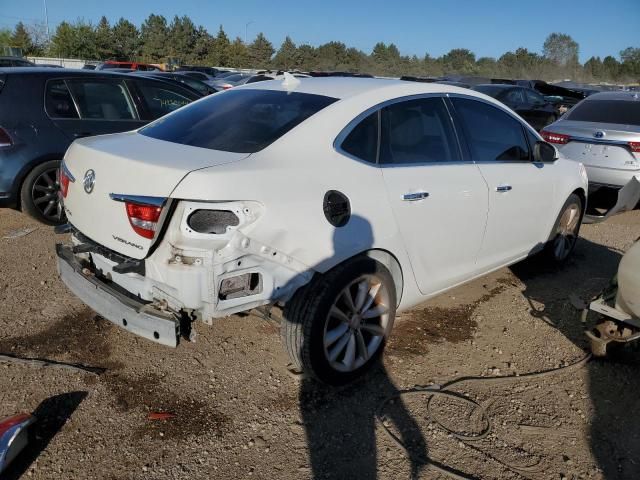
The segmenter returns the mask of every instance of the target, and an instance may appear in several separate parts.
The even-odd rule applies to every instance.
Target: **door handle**
[[[507,192],[512,190],[512,186],[508,185],[501,185],[496,187],[496,191],[499,192]]]
[[[407,193],[402,196],[403,201],[418,201],[426,198],[430,196],[428,192],[420,191],[422,192]]]

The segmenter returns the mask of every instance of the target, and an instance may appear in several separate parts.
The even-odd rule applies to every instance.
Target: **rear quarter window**
[[[338,99],[324,96],[294,92],[289,92],[255,89],[241,89],[228,91],[207,97],[141,129],[140,133],[150,137],[181,144],[216,150],[240,153],[254,153],[265,148],[299,124]]]
[[[640,126],[640,100],[587,100],[574,107],[567,114],[565,118],[575,121],[618,124]]]

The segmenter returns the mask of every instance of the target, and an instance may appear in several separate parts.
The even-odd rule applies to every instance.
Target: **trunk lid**
[[[630,126],[626,125],[565,120],[561,120],[545,128],[546,131],[568,135],[572,138],[567,143],[559,148],[566,157],[581,162],[587,166],[628,170],[636,170],[640,168],[640,156],[632,152],[628,142],[640,142],[640,133],[637,126]]]
[[[110,249],[136,259],[145,258],[155,240],[145,238],[134,231],[127,214],[125,203],[113,200],[109,195],[145,197],[168,199],[174,189],[189,172],[241,160],[250,155],[211,150],[197,147],[192,147],[156,139],[132,132],[92,137],[75,141],[65,155],[64,166],[76,181],[70,182],[64,204],[69,222],[90,239]],[[93,188],[85,187],[84,178],[93,170]],[[165,218],[164,211],[161,220]]]

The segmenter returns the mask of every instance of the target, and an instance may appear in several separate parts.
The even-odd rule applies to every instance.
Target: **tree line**
[[[176,16],[169,22],[164,16],[152,14],[138,27],[122,17],[112,26],[104,15],[96,25],[81,20],[59,23],[49,42],[41,25],[26,25],[20,22],[11,30],[0,30],[0,44],[22,48],[25,55],[77,58],[88,60],[133,60],[152,63],[164,63],[172,59],[184,64],[197,64],[239,68],[266,68],[310,71],[315,70],[344,71],[366,73],[385,76],[438,76],[450,74],[474,75],[504,78],[537,78],[551,80],[566,78],[588,82],[640,82],[640,48],[629,47],[620,52],[618,56],[592,57],[583,64],[579,63],[579,44],[568,35],[560,33],[551,33],[544,42],[542,55],[522,48],[507,52],[498,58],[478,57],[466,48],[456,48],[439,57],[432,57],[427,53],[423,57],[402,55],[395,44],[377,43],[370,54],[336,41],[332,41],[316,47],[306,44],[297,45],[288,35],[277,50],[261,31],[249,44],[239,37],[231,40],[221,26],[215,35],[210,33],[202,26],[198,26],[187,16]]]

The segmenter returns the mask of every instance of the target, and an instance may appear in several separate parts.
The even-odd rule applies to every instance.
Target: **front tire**
[[[338,385],[347,383],[364,374],[380,357],[394,323],[396,304],[395,285],[390,272],[386,267],[371,258],[360,256],[342,264],[325,274],[316,276],[309,284],[299,289],[285,307],[281,330],[283,342],[294,366],[327,384]]]
[[[58,170],[61,162],[57,160],[53,160],[41,164],[37,166],[28,174],[23,183],[21,190],[21,210],[38,221],[47,225],[58,225],[64,223],[65,217],[58,195],[59,187],[59,177]]]
[[[569,258],[576,244],[583,216],[583,211],[584,207],[582,199],[574,193],[570,195],[563,206],[555,223],[549,239],[545,247],[544,254],[548,261],[555,264],[562,264]]]

